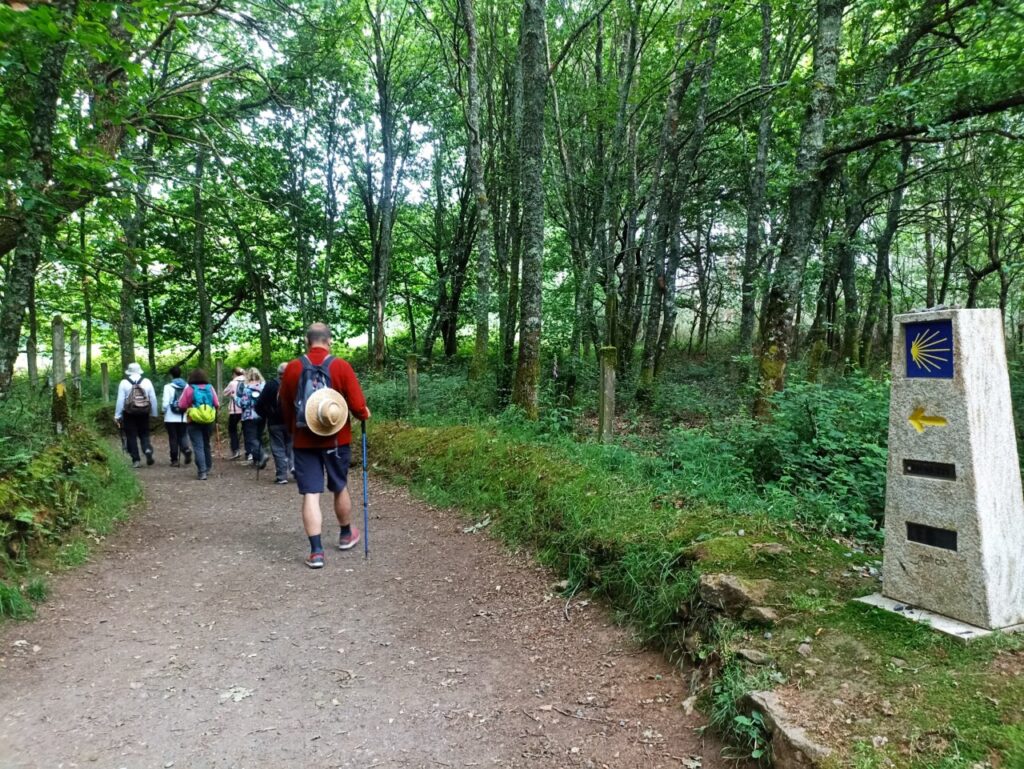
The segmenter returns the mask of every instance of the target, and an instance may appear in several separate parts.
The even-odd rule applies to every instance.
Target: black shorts
[[[294,448],[294,470],[299,494],[323,493],[324,489],[324,476],[326,471],[328,489],[336,493],[341,492],[347,485],[347,479],[351,458],[351,448],[349,444],[332,449],[316,449]]]

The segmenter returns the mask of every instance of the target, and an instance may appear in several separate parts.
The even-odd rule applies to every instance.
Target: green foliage
[[[45,578],[38,576],[30,579],[25,587],[25,595],[32,601],[36,603],[40,603],[46,600],[49,594],[49,586]]]
[[[32,605],[18,587],[10,585],[0,581],[0,618],[26,619],[32,616],[34,612]]]
[[[59,567],[67,569],[74,568],[87,562],[89,557],[89,547],[87,542],[80,538],[76,538],[60,547],[55,558],[55,562]]]
[[[827,529],[868,536],[875,524],[880,525],[884,512],[888,422],[888,383],[855,374],[834,386],[795,382],[773,399],[773,420],[757,429],[745,424],[733,432],[733,439],[744,454],[754,481],[762,487],[775,486],[818,502],[814,516],[825,516],[813,521]],[[834,510],[827,504],[820,504],[823,499],[835,502]]]
[[[15,592],[27,601],[44,601],[49,589],[40,571],[52,563],[63,568],[79,565],[89,558],[90,543],[109,533],[116,522],[127,516],[130,505],[141,497],[139,484],[119,453],[112,451],[106,442],[74,420],[65,434],[56,437],[50,430],[44,395],[34,399],[23,382],[18,382],[8,409],[0,409],[0,422],[11,437],[0,442],[0,577],[11,584],[18,580],[24,587],[7,591],[8,617],[24,614]],[[88,420],[92,411],[83,408],[81,415]]]

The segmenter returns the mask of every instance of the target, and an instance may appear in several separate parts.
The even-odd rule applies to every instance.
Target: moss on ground
[[[572,590],[586,588],[607,597],[622,619],[635,626],[643,638],[676,659],[686,653],[720,675],[703,699],[716,725],[752,751],[759,750],[758,725],[745,723],[735,707],[738,697],[751,687],[777,686],[783,699],[813,733],[836,751],[833,765],[861,769],[904,767],[911,769],[1004,769],[1024,766],[1024,638],[1000,635],[967,646],[900,618],[850,600],[878,590],[879,553],[856,543],[802,527],[790,519],[663,496],[637,456],[617,447],[537,442],[522,436],[470,426],[417,427],[392,422],[375,425],[372,455],[375,463],[435,504],[456,506],[475,519],[491,516],[494,530],[512,546],[527,546],[570,580]],[[720,620],[698,604],[696,596],[699,574],[718,572],[773,581],[766,602],[781,618],[772,629]],[[739,650],[760,650],[771,662],[761,666],[745,662]]]
[[[141,489],[127,462],[107,442],[80,425],[75,425],[64,435],[56,438],[33,453],[10,455],[0,478],[0,617],[24,618],[32,615],[32,604],[44,600],[47,594],[46,575],[54,569],[74,567],[88,559],[91,548],[110,532],[116,523],[127,516],[133,503],[141,499]]]

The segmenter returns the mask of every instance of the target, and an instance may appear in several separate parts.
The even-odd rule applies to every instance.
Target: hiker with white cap
[[[289,363],[282,374],[278,398],[284,424],[292,435],[294,470],[299,492],[302,496],[302,519],[310,545],[310,554],[306,560],[307,567],[318,569],[324,566],[320,496],[324,490],[324,477],[326,473],[328,490],[333,493],[333,508],[340,527],[338,549],[347,551],[360,541],[360,531],[351,525],[352,501],[346,484],[351,457],[349,413],[365,422],[371,416],[356,375],[348,362],[330,354],[331,332],[325,324],[313,323],[306,332],[307,354]]]
[[[146,377],[140,365],[136,362],[131,362],[125,371],[125,378],[119,383],[114,418],[115,423],[124,431],[126,438],[126,447],[132,459],[133,468],[141,467],[140,443],[148,465],[154,464],[153,449],[150,440],[150,417],[157,417],[157,399],[152,382]]]

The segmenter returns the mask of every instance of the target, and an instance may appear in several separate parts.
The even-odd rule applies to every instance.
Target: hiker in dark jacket
[[[282,362],[278,368],[278,378],[272,378],[266,382],[261,396],[256,405],[256,413],[265,420],[268,428],[271,449],[275,465],[275,483],[281,485],[288,483],[288,475],[292,468],[292,450],[291,437],[284,424],[278,400],[278,394],[280,386],[280,378],[288,364]]]

